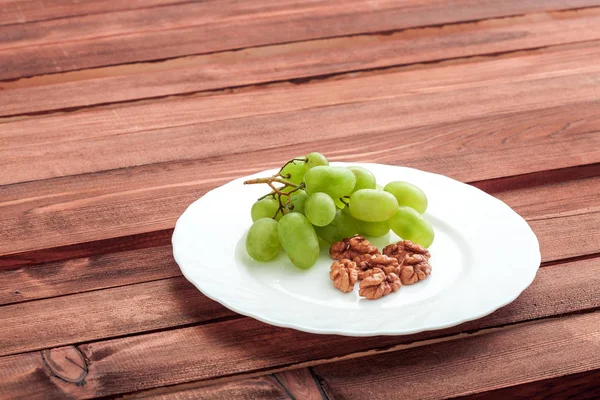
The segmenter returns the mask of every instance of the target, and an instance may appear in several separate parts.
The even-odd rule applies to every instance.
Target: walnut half
[[[396,243],[393,243],[385,247],[382,252],[387,256],[396,258],[401,264],[405,257],[405,256],[410,255],[417,254],[422,255],[429,259],[430,255],[428,250],[422,246],[415,243],[409,240],[404,241],[400,241]]]
[[[363,270],[369,268],[368,263],[372,255],[380,254],[379,250],[363,237],[358,235],[352,237],[343,239],[344,240],[334,243],[330,248],[330,254],[331,258],[337,260],[348,259],[356,262],[359,268]]]
[[[369,271],[374,268],[378,268],[382,269],[385,273],[393,272],[398,274],[400,269],[399,264],[397,259],[380,254],[372,255],[362,264],[358,264],[359,272],[359,280],[364,279],[365,274]]]
[[[342,260],[333,262],[330,269],[330,279],[334,282],[334,286],[341,291],[345,293],[353,291],[355,283],[357,282],[358,276],[358,269],[357,271],[356,263],[348,259],[342,259]]]
[[[395,272],[387,272],[379,268],[374,268],[365,272],[364,277],[359,286],[359,295],[360,295],[370,300],[378,299],[392,292],[397,292],[402,285],[400,278]]]

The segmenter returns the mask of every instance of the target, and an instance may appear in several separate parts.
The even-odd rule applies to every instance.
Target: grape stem
[[[349,206],[349,202],[345,199],[349,199],[349,196],[343,196],[345,197],[340,197],[339,200],[347,207]]]
[[[282,175],[281,173],[285,167],[289,165],[290,164],[297,162],[295,161],[300,161],[307,162],[307,159],[305,158],[295,158],[286,162],[280,169],[278,173],[273,176],[275,177],[280,176],[289,179],[291,176],[291,174],[286,174],[286,176]]]
[[[281,177],[281,173],[282,167],[278,173],[270,177],[253,179],[242,182],[245,184],[266,184],[273,190],[257,200],[261,200],[270,196],[277,199],[279,206],[275,214],[272,218],[275,219],[280,212],[284,216],[287,210],[291,209],[288,207],[291,202],[291,194],[304,188],[304,183],[296,184]],[[287,162],[283,167],[294,161],[301,161],[304,159],[294,159]],[[287,200],[284,205],[280,196],[287,196]],[[274,183],[280,183],[285,185],[279,188],[274,185]],[[288,187],[294,188],[287,192],[283,192],[282,190]]]
[[[260,184],[265,183],[270,185],[271,186],[273,182],[281,183],[285,185],[284,187],[290,186],[296,188],[300,186],[292,182],[285,179],[281,178],[276,175],[275,176],[263,178],[258,178],[245,181],[244,182],[245,186],[247,184]],[[277,191],[276,187],[273,191]]]

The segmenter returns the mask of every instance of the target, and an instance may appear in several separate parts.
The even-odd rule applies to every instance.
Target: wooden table
[[[600,385],[600,1],[468,0],[349,0],[207,1],[153,0],[0,0],[0,391],[0,399],[129,398],[176,399],[218,398],[229,399],[422,399],[464,396],[471,398],[599,398]],[[236,314],[203,296],[182,277],[171,255],[170,237],[175,222],[186,206],[207,191],[234,178],[277,166],[287,159],[316,149],[334,160],[366,161],[409,166],[444,174],[476,186],[500,198],[526,218],[540,240],[543,262],[535,282],[514,302],[487,317],[449,329],[408,336],[361,338],[315,335],[273,327]],[[511,258],[511,238],[505,238],[506,257]]]

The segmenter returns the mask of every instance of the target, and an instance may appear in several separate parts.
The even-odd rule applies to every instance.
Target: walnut
[[[413,254],[405,257],[400,272],[400,278],[403,284],[409,285],[417,282],[426,278],[430,275],[432,269],[429,263],[427,258],[423,255],[419,254]]]
[[[359,295],[365,297],[370,300],[374,300],[382,297],[392,291],[391,288],[387,284],[385,272],[378,268],[373,269],[368,271],[367,276],[361,282],[359,288]],[[387,291],[388,293],[384,293]]]
[[[402,266],[400,273],[400,277],[402,284],[408,285],[413,284],[421,280],[423,280],[430,275],[431,271],[431,266],[427,263],[422,263],[422,264]]]
[[[351,292],[354,288],[355,283],[357,282],[358,276],[358,271],[356,265],[353,261],[347,259],[343,259],[340,261],[336,261],[331,265],[330,274],[330,279],[334,281],[334,286],[341,291],[345,293]]]
[[[394,272],[386,272],[380,268],[374,268],[364,272],[362,280],[360,284],[359,295],[363,296],[370,300],[374,300],[382,297],[392,292],[398,291],[402,284],[398,275]],[[388,268],[398,268],[394,267],[388,266]]]
[[[399,274],[399,264],[397,259],[389,257],[385,255],[379,254],[371,255],[367,261],[363,264],[358,264],[359,270],[359,279],[362,280],[365,273],[373,268],[378,268],[384,271],[386,274],[391,273]]]
[[[406,255],[418,254],[429,258],[430,254],[428,250],[420,245],[416,244],[409,240],[401,241],[391,244],[385,247],[382,252],[387,256],[396,258],[399,262],[403,261]]]
[[[333,243],[330,249],[330,254],[331,258],[337,260],[348,259],[358,263],[365,263],[370,255],[380,254],[379,250],[363,237],[358,235],[348,238],[346,238],[341,241]]]

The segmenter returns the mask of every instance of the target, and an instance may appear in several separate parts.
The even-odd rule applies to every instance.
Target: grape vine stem
[[[258,201],[259,201],[270,196],[277,199],[279,206],[277,211],[273,217],[274,220],[280,212],[283,216],[289,208],[291,201],[291,194],[299,190],[304,188],[304,184],[296,184],[281,177],[281,172],[282,168],[278,173],[270,177],[252,179],[242,182],[246,185],[253,184],[267,184],[272,190],[271,192],[259,198]],[[287,196],[287,200],[284,205],[280,196]],[[282,183],[284,186],[278,188],[273,183]],[[289,187],[293,188],[286,193],[281,190]],[[303,159],[295,159],[287,162],[284,166],[296,160],[300,161]]]

